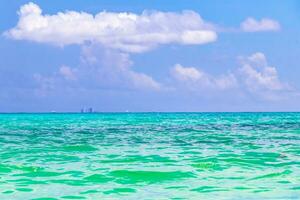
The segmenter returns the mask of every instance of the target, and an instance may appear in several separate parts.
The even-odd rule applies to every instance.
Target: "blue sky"
[[[88,0],[64,1],[24,1],[4,0],[0,7],[0,112],[23,112],[78,111],[83,107],[92,107],[98,111],[254,111],[300,111],[300,81],[298,77],[300,73],[299,63],[300,3],[292,0],[238,1],[233,0],[225,1],[210,0],[196,1],[140,1]]]

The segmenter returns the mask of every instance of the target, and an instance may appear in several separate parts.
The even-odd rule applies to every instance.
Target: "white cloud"
[[[250,17],[241,23],[241,29],[246,32],[252,32],[269,31],[277,31],[281,29],[279,22],[276,21],[271,19],[265,18],[261,19],[260,21]]]
[[[196,12],[190,11],[184,11],[180,13],[155,11],[151,12],[145,11],[140,15],[132,13],[116,13],[103,11],[95,15],[83,12],[69,11],[62,12],[52,15],[42,14],[41,8],[37,5],[33,3],[29,3],[22,6],[18,12],[19,18],[18,24],[13,28],[4,33],[13,39],[22,40],[27,40],[44,43],[48,43],[56,45],[83,44],[86,42],[96,42],[106,47],[117,49],[127,52],[141,52],[149,50],[159,45],[173,43],[185,45],[197,45],[215,41],[218,35],[212,30],[212,26],[204,21]]]
[[[230,73],[228,74],[222,75],[218,77],[215,77],[211,75],[206,73],[201,70],[194,67],[184,67],[180,64],[176,64],[172,69],[171,71],[171,75],[179,82],[184,84],[187,88],[191,90],[210,89],[219,89],[223,90],[226,89],[235,88],[237,85],[236,80],[234,75]]]
[[[131,69],[133,63],[130,59],[129,55],[126,53],[119,52],[115,50],[107,49],[96,44],[82,47],[82,53],[81,57],[82,65],[77,70],[86,77],[94,79],[97,83],[97,85],[108,87],[117,88],[142,89],[159,90],[162,86],[151,77],[143,73],[136,72]]]
[[[217,76],[209,74],[198,68],[192,67],[185,67],[177,63],[171,70],[171,75],[175,81],[173,83],[177,89],[186,89],[195,92],[205,91],[205,95],[212,94],[217,94],[214,92],[220,92],[221,90],[225,90],[229,92],[229,90],[234,91],[239,94],[244,94],[244,96],[248,96],[249,94],[258,98],[268,100],[277,100],[299,95],[298,92],[287,83],[280,80],[278,73],[276,68],[269,65],[265,56],[263,53],[258,52],[246,57],[241,57],[240,61],[241,66],[237,67],[233,72],[222,74]]]
[[[82,47],[81,60],[81,64],[76,67],[61,66],[55,74],[47,75],[35,74],[34,77],[40,87],[37,94],[46,95],[48,91],[54,91],[60,88],[64,88],[73,90],[74,88],[86,90],[106,90],[110,91],[127,90],[158,91],[164,92],[171,91],[191,92],[193,96],[198,96],[212,98],[227,97],[234,94],[234,98],[242,98],[247,99],[251,98],[263,100],[274,101],[291,98],[299,96],[299,92],[284,81],[280,80],[278,72],[276,68],[269,65],[265,55],[259,52],[253,54],[246,57],[240,57],[240,66],[230,72],[217,75],[210,74],[197,67],[188,67],[177,64],[171,68],[170,75],[165,81],[158,82],[149,75],[139,72],[134,71],[131,67],[133,63],[130,59],[128,54],[109,49],[94,44]]]
[[[278,73],[275,67],[273,67],[269,66],[265,56],[263,53],[258,52],[248,57],[243,59],[242,64],[242,65],[239,69],[240,73],[241,71],[242,78],[248,89],[252,91],[278,91],[287,90],[291,89],[289,85],[286,83],[280,81],[278,75]]]
[[[61,66],[56,73],[48,75],[35,74],[34,78],[40,86],[39,94],[44,94],[48,91],[54,90],[60,88],[77,88],[99,90],[103,89],[112,90],[121,90],[119,89],[130,90],[157,91],[161,89],[162,85],[156,81],[150,76],[143,73],[137,72],[131,69],[132,62],[130,59],[128,54],[105,48],[95,44],[82,47],[81,60],[81,64],[76,67]]]
[[[175,78],[182,81],[197,81],[201,79],[206,77],[204,73],[197,69],[193,67],[183,67],[182,65],[178,64],[176,64],[173,68],[172,72]]]

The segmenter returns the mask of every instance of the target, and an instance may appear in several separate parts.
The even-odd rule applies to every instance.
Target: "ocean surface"
[[[38,200],[71,199],[123,199],[127,200],[158,199],[212,199],[216,200],[225,199],[273,199],[300,199],[300,113],[107,113],[103,114],[0,114],[0,200],[13,199],[23,200],[32,199]]]

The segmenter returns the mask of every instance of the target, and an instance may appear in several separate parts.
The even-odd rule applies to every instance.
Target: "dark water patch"
[[[135,193],[136,191],[135,189],[131,188],[113,188],[115,189],[104,191],[103,193],[108,195],[111,194],[122,194],[131,193]]]
[[[79,193],[84,195],[85,194],[93,194],[101,192],[98,190],[85,190],[87,191],[85,191]]]
[[[169,172],[153,171],[139,171],[119,170],[115,170],[110,173],[110,175],[117,178],[117,182],[126,184],[145,183],[153,184],[154,183],[159,183],[168,181],[172,181],[190,178],[196,177],[193,173],[189,172],[173,171]]]
[[[10,167],[9,166],[0,164],[0,174],[10,173],[12,171]]]
[[[89,176],[88,176],[84,178],[85,181],[95,183],[106,183],[113,180],[113,178],[105,176],[106,175],[98,174],[94,174]]]
[[[183,147],[184,146],[191,146],[192,144],[191,143],[181,139],[177,138],[178,139],[174,139],[173,144],[179,146]]]
[[[7,191],[3,191],[2,194],[11,194],[15,192],[12,190],[5,190]]]
[[[66,185],[73,186],[85,186],[86,184],[86,182],[81,180],[82,179],[59,179],[55,180],[51,180],[48,182],[53,183],[54,183]]]
[[[232,141],[230,140],[219,140],[213,139],[215,140],[200,140],[193,143],[197,144],[201,144],[214,145],[221,145],[219,144],[227,145],[232,144]]]
[[[289,162],[285,162],[271,163],[266,164],[266,166],[269,166],[281,168],[286,167],[290,167],[294,165],[295,166],[300,166],[300,162],[298,161],[293,161]]]
[[[168,186],[170,187],[165,187],[165,189],[176,189],[174,190],[181,189],[189,188],[186,186]]]
[[[200,156],[202,154],[201,151],[194,151],[190,149],[192,148],[188,148],[187,150],[177,153],[180,155],[181,154],[195,156],[195,158],[199,158],[197,157]],[[187,159],[192,159],[190,157]]]
[[[16,188],[17,191],[24,192],[31,192],[34,190],[30,188]]]
[[[285,171],[273,173],[265,174],[266,175],[257,176],[249,180],[267,179],[281,177],[283,177],[292,173],[292,171],[290,170],[285,170]]]
[[[84,152],[95,151],[98,149],[90,145],[72,145],[70,146],[65,146],[64,145],[63,150],[69,152],[67,151],[72,152]]]
[[[207,179],[223,180],[241,180],[246,179],[245,177],[241,176],[227,176],[221,175],[223,176],[207,176]]]
[[[193,191],[202,193],[217,192],[224,191],[228,191],[227,189],[223,189],[215,186],[203,186],[196,188],[190,190]]]
[[[292,182],[285,180],[279,180],[281,181],[277,181],[277,183],[286,184],[290,184]]]
[[[99,162],[104,163],[136,163],[134,162],[143,163],[147,163],[156,162],[161,163],[172,162],[176,162],[175,160],[171,160],[171,159],[167,157],[163,157],[158,155],[142,156],[138,155],[133,155],[135,156],[128,156],[121,158],[115,159],[103,160]]]
[[[118,154],[109,154],[104,156],[108,157],[106,158],[112,159],[122,156]]]
[[[251,150],[256,150],[261,148],[262,147],[257,144],[255,144],[248,142],[243,141],[245,140],[241,140],[237,142],[238,144],[241,148],[245,148],[246,150],[253,149]]]
[[[39,171],[35,172],[24,173],[16,174],[12,175],[14,176],[18,176],[33,177],[52,177],[64,175],[64,173],[55,172],[45,171]]]
[[[269,189],[256,189],[258,190],[254,190],[251,192],[256,193],[262,193],[272,191]]]
[[[132,143],[136,145],[146,144],[149,143],[148,139],[146,138],[140,137],[142,136],[136,137],[138,136],[133,136],[127,140],[129,141],[127,142]]]
[[[71,196],[63,196],[60,198],[65,199],[87,199],[85,197],[81,196],[73,196],[69,195]]]
[[[238,190],[249,190],[253,188],[242,186],[236,186],[238,187],[234,187],[233,189]]]

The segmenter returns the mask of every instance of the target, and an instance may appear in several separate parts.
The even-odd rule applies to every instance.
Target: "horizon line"
[[[0,114],[115,114],[113,113],[120,114],[137,114],[142,113],[140,114],[147,113],[167,113],[165,114],[171,113],[169,114],[176,113],[300,113],[300,111],[105,111],[85,112],[67,112],[69,111],[63,112],[55,112],[51,111],[49,112],[0,112]]]

